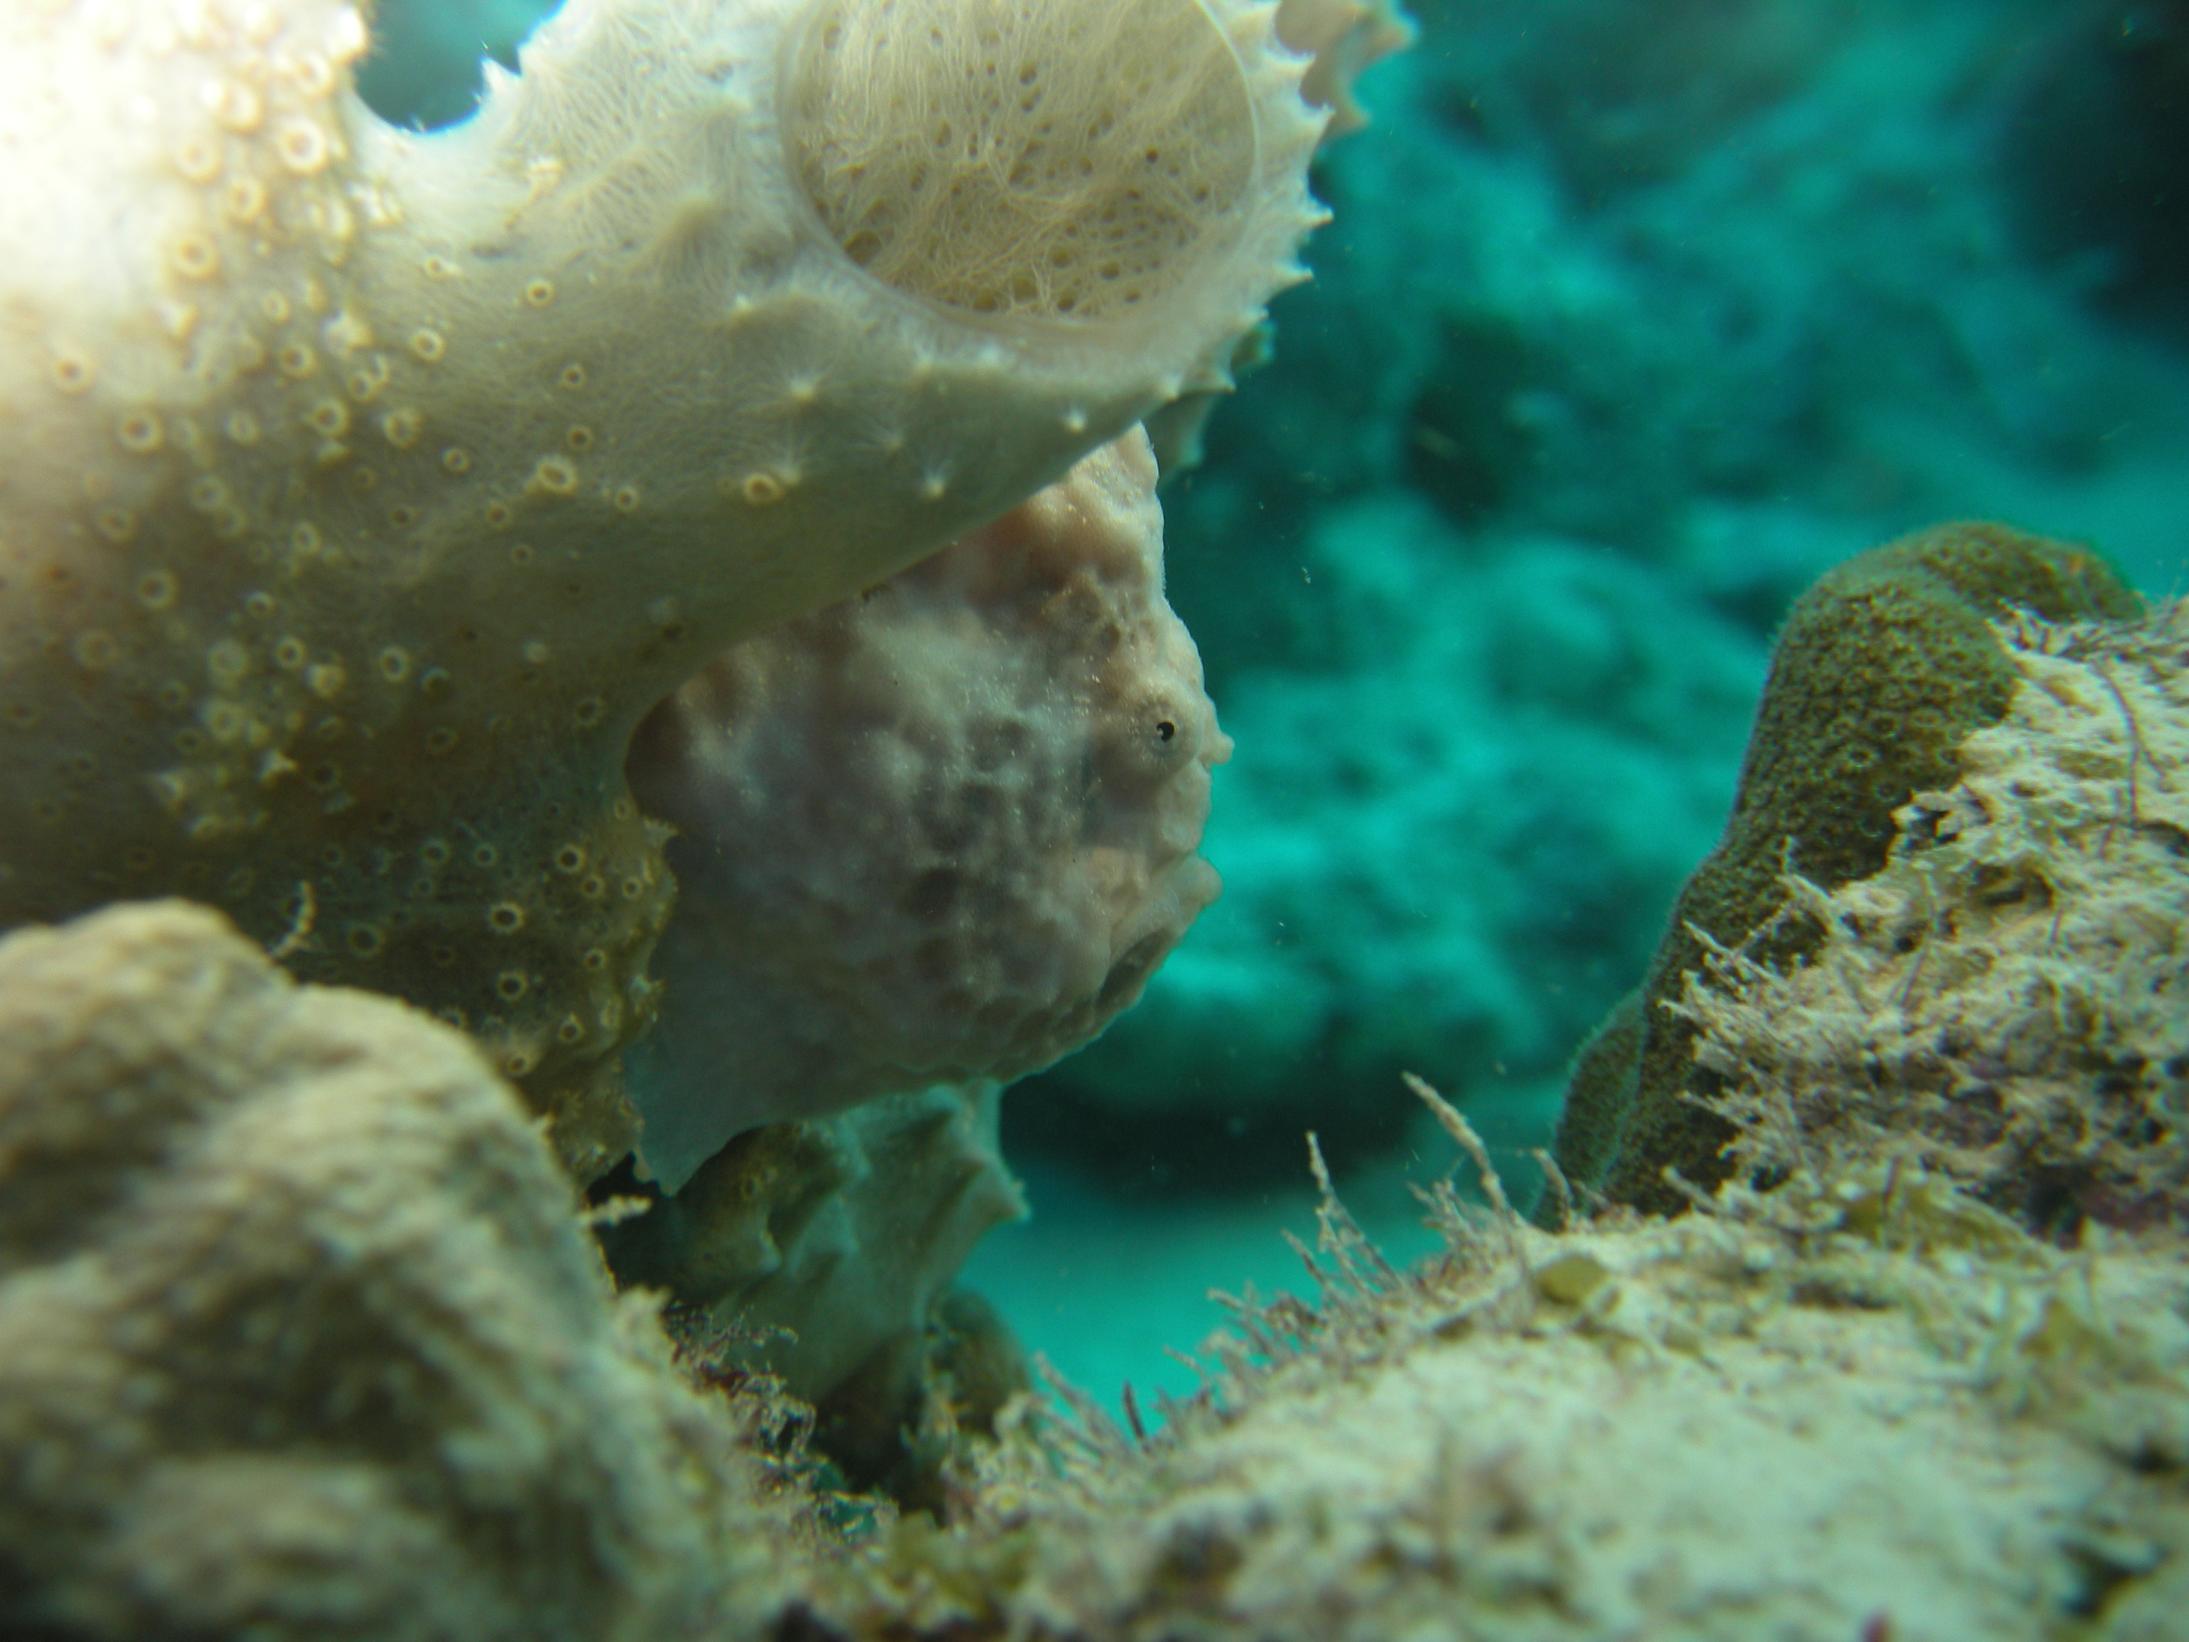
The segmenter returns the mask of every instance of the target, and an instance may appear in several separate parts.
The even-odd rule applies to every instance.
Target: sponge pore
[[[1106,320],[1125,316],[1190,280],[1204,255],[1232,238],[1255,175],[1257,134],[1251,94],[1230,43],[1199,0],[824,0],[794,42],[785,66],[784,129],[792,169],[823,222],[851,258],[888,285],[958,310],[1014,318]]]

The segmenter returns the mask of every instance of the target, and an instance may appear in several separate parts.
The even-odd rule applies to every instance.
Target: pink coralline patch
[[[1211,767],[1229,757],[1190,637],[1164,600],[1154,460],[1137,432],[1088,458],[1029,502],[890,583],[729,651],[655,713],[636,737],[629,773],[643,806],[679,829],[669,852],[680,886],[677,914],[655,957],[666,988],[660,1023],[627,1062],[647,1168],[672,1191],[733,1135],[765,1123],[824,1115],[894,1091],[1024,1076],[1088,1041],[1129,1004],[1219,885],[1197,850],[1208,811]]]

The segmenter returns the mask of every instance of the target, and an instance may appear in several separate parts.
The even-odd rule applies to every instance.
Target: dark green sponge
[[[1718,1153],[1730,1134],[1723,1120],[1680,1096],[1684,1089],[1708,1095],[1712,1076],[1693,1062],[1693,1027],[1666,1009],[1702,958],[1692,925],[1733,946],[1768,922],[1784,900],[1779,873],[1787,866],[1828,889],[1881,869],[1894,835],[1893,812],[1919,791],[1951,786],[1960,776],[1955,750],[1969,734],[2004,717],[2016,676],[1988,623],[2016,607],[2053,621],[2126,618],[2143,603],[2093,551],[1987,523],[1941,526],[1861,555],[1828,573],[1797,602],[1780,634],[1726,832],[1683,890],[1644,984],[1583,1049],[1571,1077],[1555,1148],[1560,1165],[1576,1186],[1645,1210],[1672,1213],[1686,1202],[1662,1177],[1668,1164],[1697,1185],[1714,1186],[1726,1172]],[[1813,927],[1793,920],[1755,947],[1755,956],[1781,966],[1798,961],[1817,939]]]

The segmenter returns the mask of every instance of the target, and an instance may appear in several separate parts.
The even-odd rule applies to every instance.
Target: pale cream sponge
[[[889,283],[977,313],[1116,319],[1198,279],[1205,254],[1222,255],[1254,182],[1256,128],[1231,44],[1198,7],[1059,6],[1039,0],[829,0],[812,11],[798,41],[785,123],[798,174],[838,240],[859,262]]]
[[[663,836],[624,787],[623,754],[639,719],[728,645],[867,588],[1018,503],[1167,399],[1213,387],[1316,216],[1303,177],[1320,126],[1267,6],[1227,0],[841,5],[815,0],[570,0],[464,126],[431,136],[386,126],[349,89],[369,32],[359,9],[322,0],[80,0],[21,13],[0,71],[0,762],[0,926],[60,918],[117,899],[177,892],[220,907],[299,975],[400,993],[466,1028],[545,1113],[565,1162],[589,1179],[630,1148],[636,1130],[616,1062],[657,1009],[647,958],[671,911]],[[1009,77],[1002,100],[937,74]]]

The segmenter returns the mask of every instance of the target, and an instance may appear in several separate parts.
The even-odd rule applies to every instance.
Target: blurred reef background
[[[1835,563],[1934,521],[1981,516],[2092,545],[2147,595],[2189,590],[2189,179],[2189,4],[2181,0],[1411,0],[1421,38],[1362,82],[1374,131],[1326,148],[1315,184],[1338,218],[1308,246],[1316,284],[1277,303],[1275,356],[1210,424],[1204,463],[1167,490],[1170,597],[1198,640],[1236,758],[1219,773],[1207,850],[1227,888],[1129,1015],[1095,1046],[1018,1088],[1005,1103],[1005,1153],[1026,1182],[1035,1218],[992,1235],[967,1273],[1032,1345],[1105,1401],[1119,1385],[1191,1386],[1163,1355],[1217,1326],[1208,1287],[1293,1285],[1298,1269],[1272,1228],[1312,1220],[1302,1133],[1318,1133],[1348,1201],[1395,1257],[1427,1247],[1401,1183],[1442,1173],[1449,1158],[1399,1074],[1427,1077],[1484,1133],[1517,1198],[1533,1195],[1574,1051],[1648,968],[1678,889],[1722,829],[1776,632],[1799,593]],[[364,91],[382,112],[441,124],[469,108],[483,52],[506,61],[544,7],[528,0],[388,0]]]

